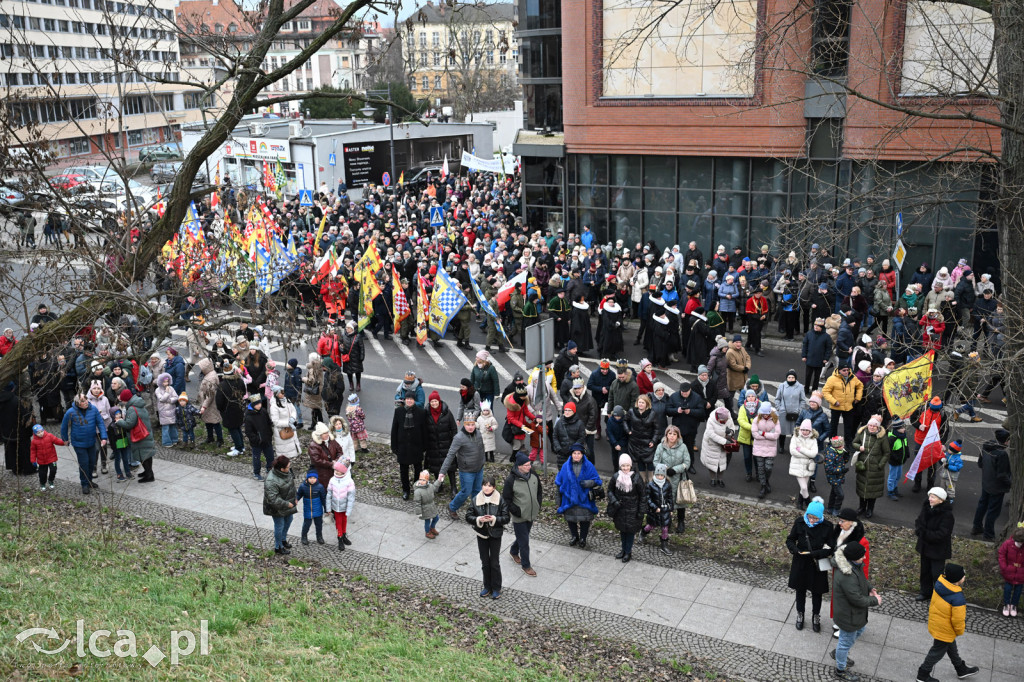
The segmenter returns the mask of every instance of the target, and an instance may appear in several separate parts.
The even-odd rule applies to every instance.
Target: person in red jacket
[[[45,431],[41,424],[35,424],[33,428],[33,437],[31,441],[30,461],[38,466],[38,473],[41,491],[46,489],[47,482],[51,490],[55,488],[54,482],[56,473],[56,463],[58,458],[55,445],[66,446],[65,441],[50,433]]]
[[[998,555],[1001,574],[1004,580],[1004,590],[1002,615],[1015,618],[1024,585],[1024,523],[1016,528],[1011,536],[999,548]]]
[[[921,447],[933,421],[941,436],[943,416],[943,402],[939,396],[933,396],[919,418],[919,422],[913,437],[917,446],[915,452]],[[928,488],[933,487],[937,465],[927,468],[928,474]],[[919,471],[914,480],[913,492],[920,492],[923,471]]]
[[[763,356],[761,336],[763,327],[767,321],[770,307],[768,301],[764,296],[761,288],[755,288],[752,295],[746,302],[745,311],[747,316],[748,338],[746,346],[752,350],[759,356]]]
[[[17,342],[13,329],[7,327],[0,338],[0,358],[6,355],[13,347]]]
[[[936,308],[929,308],[925,316],[920,321],[922,345],[924,351],[932,350],[939,351],[942,347],[942,334],[946,327],[941,314]]]

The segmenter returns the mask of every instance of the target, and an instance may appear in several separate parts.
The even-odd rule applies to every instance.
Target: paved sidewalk
[[[478,599],[480,569],[475,536],[467,524],[441,521],[439,538],[431,542],[423,536],[421,522],[410,512],[362,502],[358,500],[348,527],[354,545],[338,553],[331,520],[325,519],[326,546],[296,544],[292,554],[442,595],[498,615],[535,619],[557,627],[581,627],[601,635],[656,647],[668,654],[695,654],[709,660],[720,672],[746,680],[830,680],[832,648],[827,603],[823,609],[823,633],[794,630],[793,594],[635,560],[626,566],[603,553],[584,551],[540,539],[531,542],[532,562],[539,575],[530,579],[507,557],[502,560],[504,595],[498,602]],[[150,484],[118,483],[111,474],[97,479],[106,498],[113,490],[117,506],[130,513],[192,527],[207,534],[270,547],[273,522],[262,514],[262,484],[253,479],[160,459],[155,467],[158,482]],[[922,622],[872,612],[866,633],[852,650],[858,673],[884,680],[912,681],[931,640]],[[1020,680],[1024,643],[970,633],[957,640],[967,661],[982,668],[975,680],[1001,682]],[[58,448],[60,493],[80,497],[76,462],[69,448]],[[933,672],[941,680],[956,679],[947,658]],[[290,529],[297,538],[301,528],[301,511]],[[507,548],[514,538],[506,532],[503,545]]]

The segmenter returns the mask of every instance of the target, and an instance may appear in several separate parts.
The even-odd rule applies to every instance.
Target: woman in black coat
[[[483,476],[481,490],[470,503],[465,519],[475,530],[482,567],[483,581],[483,589],[480,593],[481,597],[499,598],[502,585],[502,578],[500,566],[501,544],[504,527],[510,522],[510,515],[507,504],[502,496],[495,488],[495,479],[493,475]]]
[[[699,365],[705,364],[708,360],[713,343],[713,339],[707,322],[704,307],[699,307],[690,314],[692,321],[688,339],[687,354],[687,359],[691,367],[691,371],[696,372]]]
[[[812,603],[812,628],[814,632],[820,632],[820,611],[823,594],[829,590],[829,579],[830,567],[822,571],[817,560],[829,558],[835,549],[829,545],[835,534],[834,524],[824,519],[824,504],[821,497],[815,497],[809,504],[805,513],[796,519],[791,530],[786,539],[786,546],[792,557],[788,586],[796,591],[796,630],[803,630],[806,595],[807,591],[811,591]]]
[[[623,309],[613,300],[608,300],[600,310],[597,340],[599,352],[602,357],[608,358],[617,357],[624,350],[623,333]]]
[[[458,432],[458,424],[448,406],[441,400],[438,392],[434,391],[429,395],[427,403],[425,468],[429,470],[435,478],[441,473],[451,482],[452,493],[454,497],[455,488],[454,481],[458,480],[457,476],[456,465],[453,464],[450,470],[446,472],[440,472],[440,468],[446,458],[453,439]],[[442,489],[439,485],[438,492]]]
[[[242,429],[244,422],[247,405],[246,389],[243,380],[229,361],[224,367],[224,371],[220,376],[215,399],[216,406],[221,415],[223,427],[227,429],[232,440],[234,454],[242,454],[245,450]]]
[[[641,477],[646,484],[651,480],[654,468],[653,460],[657,443],[655,436],[657,429],[657,420],[652,408],[651,399],[646,395],[639,395],[635,404],[627,414],[627,419],[630,429],[628,451],[633,460],[633,468]]]
[[[403,397],[403,404],[395,408],[391,430],[390,447],[398,462],[403,492],[403,499],[408,500],[411,495],[411,488],[413,477],[417,477],[423,466],[424,451],[427,444],[427,424],[428,416],[425,409],[415,404],[415,392],[405,391]]]
[[[624,453],[619,456],[619,472],[609,480],[607,488],[607,513],[613,520],[615,527],[620,533],[621,548],[616,558],[627,564],[631,559],[631,553],[636,533],[642,530],[644,517],[647,510],[647,492],[646,485],[638,474],[632,470],[632,460],[628,454]]]
[[[581,294],[572,302],[570,320],[570,339],[576,343],[580,356],[594,348],[593,337],[590,316],[590,307],[586,300],[586,294]]]
[[[916,550],[920,555],[920,593],[914,598],[917,602],[931,599],[934,585],[944,569],[945,561],[952,556],[951,539],[955,521],[952,507],[943,488],[936,487],[928,490],[928,495],[915,522],[915,533],[917,537]]]
[[[349,391],[361,391],[361,377],[365,355],[365,350],[361,333],[357,331],[355,322],[349,321],[346,325],[345,331],[340,341],[340,351],[343,361],[343,371],[348,376]]]

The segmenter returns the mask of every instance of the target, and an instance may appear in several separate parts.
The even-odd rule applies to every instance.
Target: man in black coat
[[[411,493],[411,481],[418,477],[423,465],[423,460],[428,438],[426,409],[415,404],[415,393],[406,390],[403,395],[403,404],[395,408],[391,432],[391,449],[398,461],[404,500],[409,500]]]
[[[249,398],[250,403],[246,408],[244,420],[244,429],[252,450],[252,460],[255,480],[263,480],[261,473],[262,462],[265,458],[267,474],[271,470],[273,461],[275,457],[273,431],[270,416],[264,401],[262,393],[253,393]]]
[[[948,501],[945,489],[938,487],[930,489],[921,511],[915,522],[915,533],[917,537],[916,550],[920,555],[920,593],[915,596],[915,601],[926,601],[931,599],[934,584],[942,574],[946,560],[952,557],[951,539],[955,521],[952,507]]]
[[[812,392],[818,390],[822,371],[826,363],[830,361],[832,354],[833,344],[830,336],[824,330],[824,318],[816,317],[813,324],[813,329],[806,334],[802,343],[801,359],[805,364],[805,377],[804,386],[805,396],[809,397]]]
[[[989,440],[982,445],[982,451],[977,464],[982,470],[982,488],[974,518],[971,534],[976,535],[984,533],[984,540],[992,542],[995,538],[995,523],[1002,510],[1004,495],[1011,490],[1012,477],[1007,448],[1010,432],[1004,429],[998,429],[995,433],[995,440]]]
[[[692,458],[695,451],[695,438],[701,424],[707,419],[708,413],[704,399],[693,390],[690,382],[684,381],[680,383],[678,392],[672,395],[669,401],[666,413],[673,425],[680,429],[682,441],[686,446]]]
[[[577,345],[574,341],[570,340],[567,344],[565,349],[557,356],[554,362],[554,375],[556,383],[556,388],[560,391],[562,387],[562,382],[570,367],[579,363]]]

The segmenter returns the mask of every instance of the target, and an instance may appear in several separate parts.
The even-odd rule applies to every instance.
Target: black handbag
[[[786,415],[786,420],[789,422],[796,422],[798,418],[798,413],[794,412],[787,412]]]

